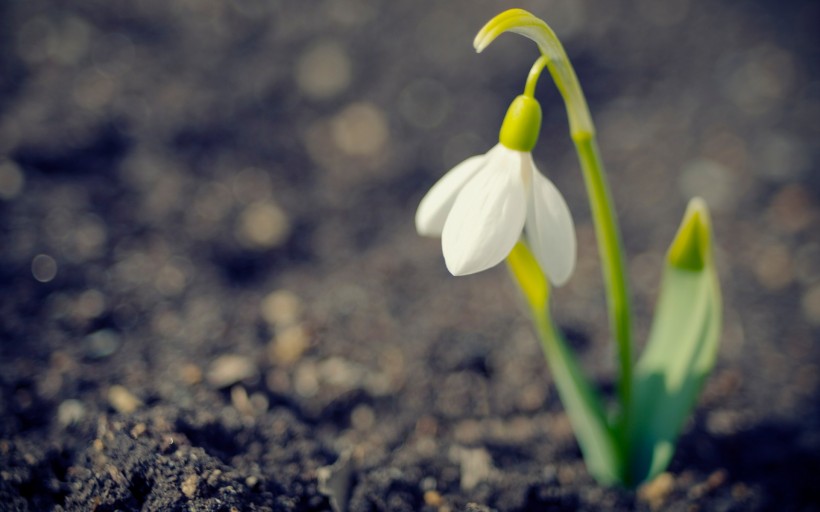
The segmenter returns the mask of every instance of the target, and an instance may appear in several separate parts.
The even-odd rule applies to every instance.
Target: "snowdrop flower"
[[[532,96],[518,96],[510,106],[501,128],[498,144],[485,154],[469,158],[446,173],[422,199],[415,217],[416,229],[420,235],[441,237],[443,253],[448,271],[457,276],[473,274],[494,266],[506,258],[523,233],[529,246],[549,280],[556,286],[564,284],[572,274],[576,257],[576,241],[573,221],[565,200],[550,180],[540,173],[533,162],[531,151],[538,137],[541,121],[541,111],[538,102]]]

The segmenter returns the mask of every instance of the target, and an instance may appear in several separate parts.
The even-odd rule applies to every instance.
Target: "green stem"
[[[631,326],[631,308],[627,289],[624,257],[616,216],[595,137],[595,130],[584,95],[574,70],[562,45],[553,31],[544,21],[521,9],[511,9],[496,16],[481,29],[474,40],[474,47],[480,52],[502,33],[511,31],[533,40],[538,46],[543,57],[549,60],[547,66],[565,103],[570,125],[570,133],[580,161],[591,208],[602,265],[610,321],[618,350],[619,375],[618,388],[620,407],[616,428],[619,436],[622,462],[621,475],[626,478],[628,459],[631,452],[628,433],[631,425],[630,413],[633,396],[633,364]]]
[[[606,292],[610,323],[617,346],[618,367],[620,372],[617,386],[620,407],[616,432],[620,439],[619,446],[622,451],[620,459],[624,465],[622,475],[626,476],[629,447],[629,430],[633,383],[633,364],[631,322],[631,308],[626,279],[625,263],[617,219],[603,165],[596,141],[594,124],[589,116],[586,101],[574,71],[568,61],[550,61],[546,55],[542,55],[531,69],[526,86],[526,91],[533,91],[545,59],[554,80],[565,101],[570,118],[578,117],[587,119],[580,128],[578,123],[571,123],[571,137],[575,145],[581,166],[595,228]],[[574,117],[575,109],[588,114]]]
[[[531,68],[525,90],[534,92],[535,85],[545,61],[555,83],[564,100],[570,122],[570,134],[580,161],[595,227],[607,297],[610,322],[617,345],[620,373],[618,383],[618,392],[620,401],[619,424],[623,442],[621,447],[628,453],[627,439],[630,405],[632,398],[633,364],[631,325],[631,308],[627,286],[624,256],[617,219],[595,135],[595,130],[583,92],[574,70],[559,41],[550,29],[545,34],[552,39],[551,44],[538,44],[543,54]]]
[[[618,392],[620,401],[619,422],[622,449],[625,462],[629,452],[628,439],[633,382],[633,364],[631,322],[631,307],[627,288],[625,265],[621,240],[616,215],[595,136],[595,130],[584,94],[571,63],[554,33],[548,28],[542,33],[550,40],[549,44],[539,45],[543,55],[552,57],[547,67],[564,100],[570,122],[570,134],[580,161],[596,232],[606,292],[610,324],[617,344],[620,373],[618,383]]]
[[[577,133],[572,136],[581,165],[593,217],[602,265],[602,271],[607,292],[607,299],[610,321],[617,345],[620,376],[618,383],[618,390],[620,401],[620,429],[624,440],[623,449],[627,450],[626,437],[630,420],[629,414],[632,397],[633,365],[631,323],[631,307],[627,288],[624,258],[616,216],[595,137],[591,134]]]

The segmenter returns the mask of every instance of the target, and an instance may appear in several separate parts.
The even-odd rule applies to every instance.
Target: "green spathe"
[[[534,148],[539,136],[542,117],[541,107],[536,99],[519,94],[511,104],[505,116],[499,135],[499,142],[510,149],[523,152],[530,152]]]

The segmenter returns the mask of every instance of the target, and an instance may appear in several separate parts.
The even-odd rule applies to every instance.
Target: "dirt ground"
[[[535,510],[820,511],[820,145],[820,3],[807,1],[654,0],[529,0],[516,4],[547,20],[563,40],[589,100],[624,233],[639,340],[648,330],[663,256],[690,196],[703,195],[713,212],[726,318],[719,358],[668,472],[637,492],[599,487],[587,474],[536,340],[503,267],[462,279],[447,274],[438,241],[416,236],[412,218],[420,197],[449,167],[494,145],[506,105],[520,92],[537,49],[530,42],[507,34],[478,56],[470,44],[481,24],[513,3],[494,1],[86,0],[77,2],[5,0],[0,12],[0,510],[183,510],[514,511]],[[538,87],[545,119],[535,161],[565,195],[578,227],[579,259],[574,279],[555,293],[554,312],[595,383],[611,392],[615,372],[593,230],[562,104],[548,79]]]

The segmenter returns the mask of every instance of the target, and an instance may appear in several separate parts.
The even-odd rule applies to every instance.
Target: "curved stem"
[[[524,95],[534,99],[537,83],[543,70],[548,64],[550,59],[543,55],[537,59],[533,65],[528,75],[525,87]]]
[[[548,67],[565,102],[572,134],[585,132],[594,134],[594,129],[586,102],[574,71],[563,47],[552,29],[542,20],[522,9],[509,9],[496,16],[483,27],[476,36],[473,43],[475,50],[480,53],[500,35],[508,30],[535,41],[541,53],[549,59]]]
[[[571,135],[580,163],[594,223],[606,293],[610,324],[616,342],[619,372],[618,391],[620,406],[617,428],[622,452],[622,474],[626,476],[630,448],[629,443],[630,415],[633,391],[633,363],[631,321],[631,306],[626,278],[625,260],[616,214],[596,139],[594,125],[590,117],[588,130],[581,130],[571,126]],[[571,98],[581,103],[581,108],[588,113],[585,97],[570,63],[567,59],[562,61],[552,61],[548,67],[555,82],[566,102],[568,111],[572,109]]]
[[[581,165],[595,228],[607,298],[610,321],[617,346],[620,372],[618,384],[620,407],[617,427],[620,435],[620,447],[622,451],[622,475],[626,474],[626,461],[630,452],[628,433],[631,422],[629,417],[632,399],[633,363],[631,327],[631,308],[627,286],[622,244],[615,211],[595,138],[595,130],[584,95],[574,70],[557,36],[544,21],[521,9],[511,9],[495,17],[480,30],[474,41],[475,49],[480,52],[502,33],[509,31],[525,36],[535,42],[543,56],[548,59],[547,67],[564,100],[569,118],[570,131]]]

